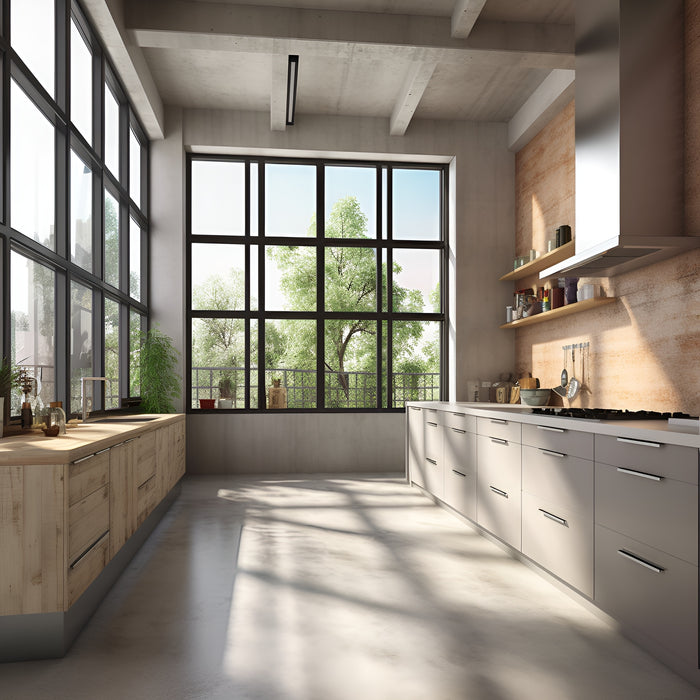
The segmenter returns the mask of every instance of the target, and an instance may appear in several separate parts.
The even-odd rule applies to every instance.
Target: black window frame
[[[265,406],[265,363],[257,361],[257,406],[251,405],[251,388],[249,380],[251,365],[251,323],[257,320],[258,360],[264,359],[264,329],[266,320],[316,320],[316,408],[287,408],[285,412],[403,412],[405,407],[392,407],[391,385],[380,386],[383,370],[389,378],[393,376],[392,325],[395,321],[436,321],[440,323],[440,400],[444,400],[448,391],[448,220],[449,165],[445,163],[371,160],[245,156],[197,153],[186,153],[186,322],[185,359],[187,376],[184,389],[186,413],[205,413],[209,410],[192,406],[192,320],[199,318],[226,318],[243,320],[245,331],[245,408],[215,410],[231,413],[265,413],[271,410]],[[377,321],[377,407],[325,407],[324,320],[366,318]],[[192,233],[192,163],[196,161],[243,163],[245,170],[245,235],[205,235]],[[270,236],[265,234],[265,168],[267,164],[313,165],[316,169],[316,237]],[[325,238],[325,166],[376,168],[376,231],[373,239]],[[192,305],[192,246],[197,243],[245,246],[245,309],[238,311],[193,310]],[[317,307],[315,311],[267,311],[264,307],[265,272],[265,249],[267,245],[294,246],[312,246],[317,248]],[[376,312],[368,313],[326,311],[324,300],[324,251],[333,247],[355,247],[370,248],[376,250],[377,288]],[[441,235],[439,241],[394,239],[392,228],[392,171],[409,169],[438,171],[440,175],[440,221]],[[440,277],[441,311],[437,313],[418,313],[396,312],[392,310],[392,285],[383,291],[381,281],[383,252],[386,251],[386,269],[392,269],[393,251],[399,249],[440,250]],[[250,246],[258,246],[257,290],[258,308],[251,311]],[[251,233],[251,165],[257,165],[258,230],[256,234]],[[387,363],[382,363],[382,336],[385,321],[387,325]],[[387,212],[383,212],[382,178],[385,171],[387,175],[386,188]],[[386,290],[388,298],[384,311],[382,296]],[[384,219],[387,223],[386,236],[382,229]],[[386,392],[386,402],[381,401]]]

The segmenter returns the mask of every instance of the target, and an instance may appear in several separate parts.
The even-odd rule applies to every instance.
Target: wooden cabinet
[[[462,413],[447,412],[445,415],[443,456],[444,460],[444,501],[458,512],[475,521],[476,519],[477,466],[476,461],[476,421],[474,416],[469,416]]]
[[[137,445],[141,438],[136,438],[117,445],[110,450],[110,528],[111,534],[110,553],[112,557],[120,550],[135,531],[137,526],[136,505],[136,493],[134,477]]]

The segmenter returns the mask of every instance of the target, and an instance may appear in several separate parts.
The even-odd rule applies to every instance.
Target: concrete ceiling
[[[270,129],[285,130],[285,117],[287,55],[300,55],[296,123],[313,114],[387,118],[387,130],[398,137],[407,131],[413,118],[518,122],[514,128],[522,130],[523,113],[545,112],[557,96],[551,91],[554,84],[572,91],[574,59],[573,0],[266,0],[248,4],[234,0],[85,0],[86,9],[96,24],[151,138],[162,136],[163,105],[270,112]]]

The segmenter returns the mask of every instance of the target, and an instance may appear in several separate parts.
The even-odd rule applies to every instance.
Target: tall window
[[[2,4],[9,12],[9,23],[0,25],[0,59],[4,68],[2,94],[9,97],[0,146],[10,179],[0,190],[0,241],[10,254],[2,256],[2,279],[9,279],[9,294],[2,296],[3,337],[10,339],[4,354],[16,365],[24,367],[35,380],[30,402],[39,414],[51,401],[60,400],[73,414],[80,411],[80,377],[105,375],[110,381],[96,393],[93,409],[114,408],[140,388],[137,366],[142,331],[147,328],[148,204],[145,177],[148,170],[148,141],[123,88],[86,16],[75,0],[7,0]],[[22,396],[15,389],[10,400],[13,415],[19,414]]]
[[[439,399],[444,382],[443,339],[445,324],[444,286],[446,169],[438,165],[281,161],[190,156],[189,162],[190,220],[190,408],[199,409],[213,399],[219,408],[248,409],[402,409],[406,400]]]

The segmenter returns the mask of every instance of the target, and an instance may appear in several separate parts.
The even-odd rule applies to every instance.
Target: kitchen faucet
[[[81,395],[82,417],[82,422],[86,422],[88,413],[87,408],[87,398],[85,394],[85,381],[104,381],[106,386],[106,382],[109,381],[106,377],[81,377]],[[93,390],[93,396],[94,394],[94,388]]]

